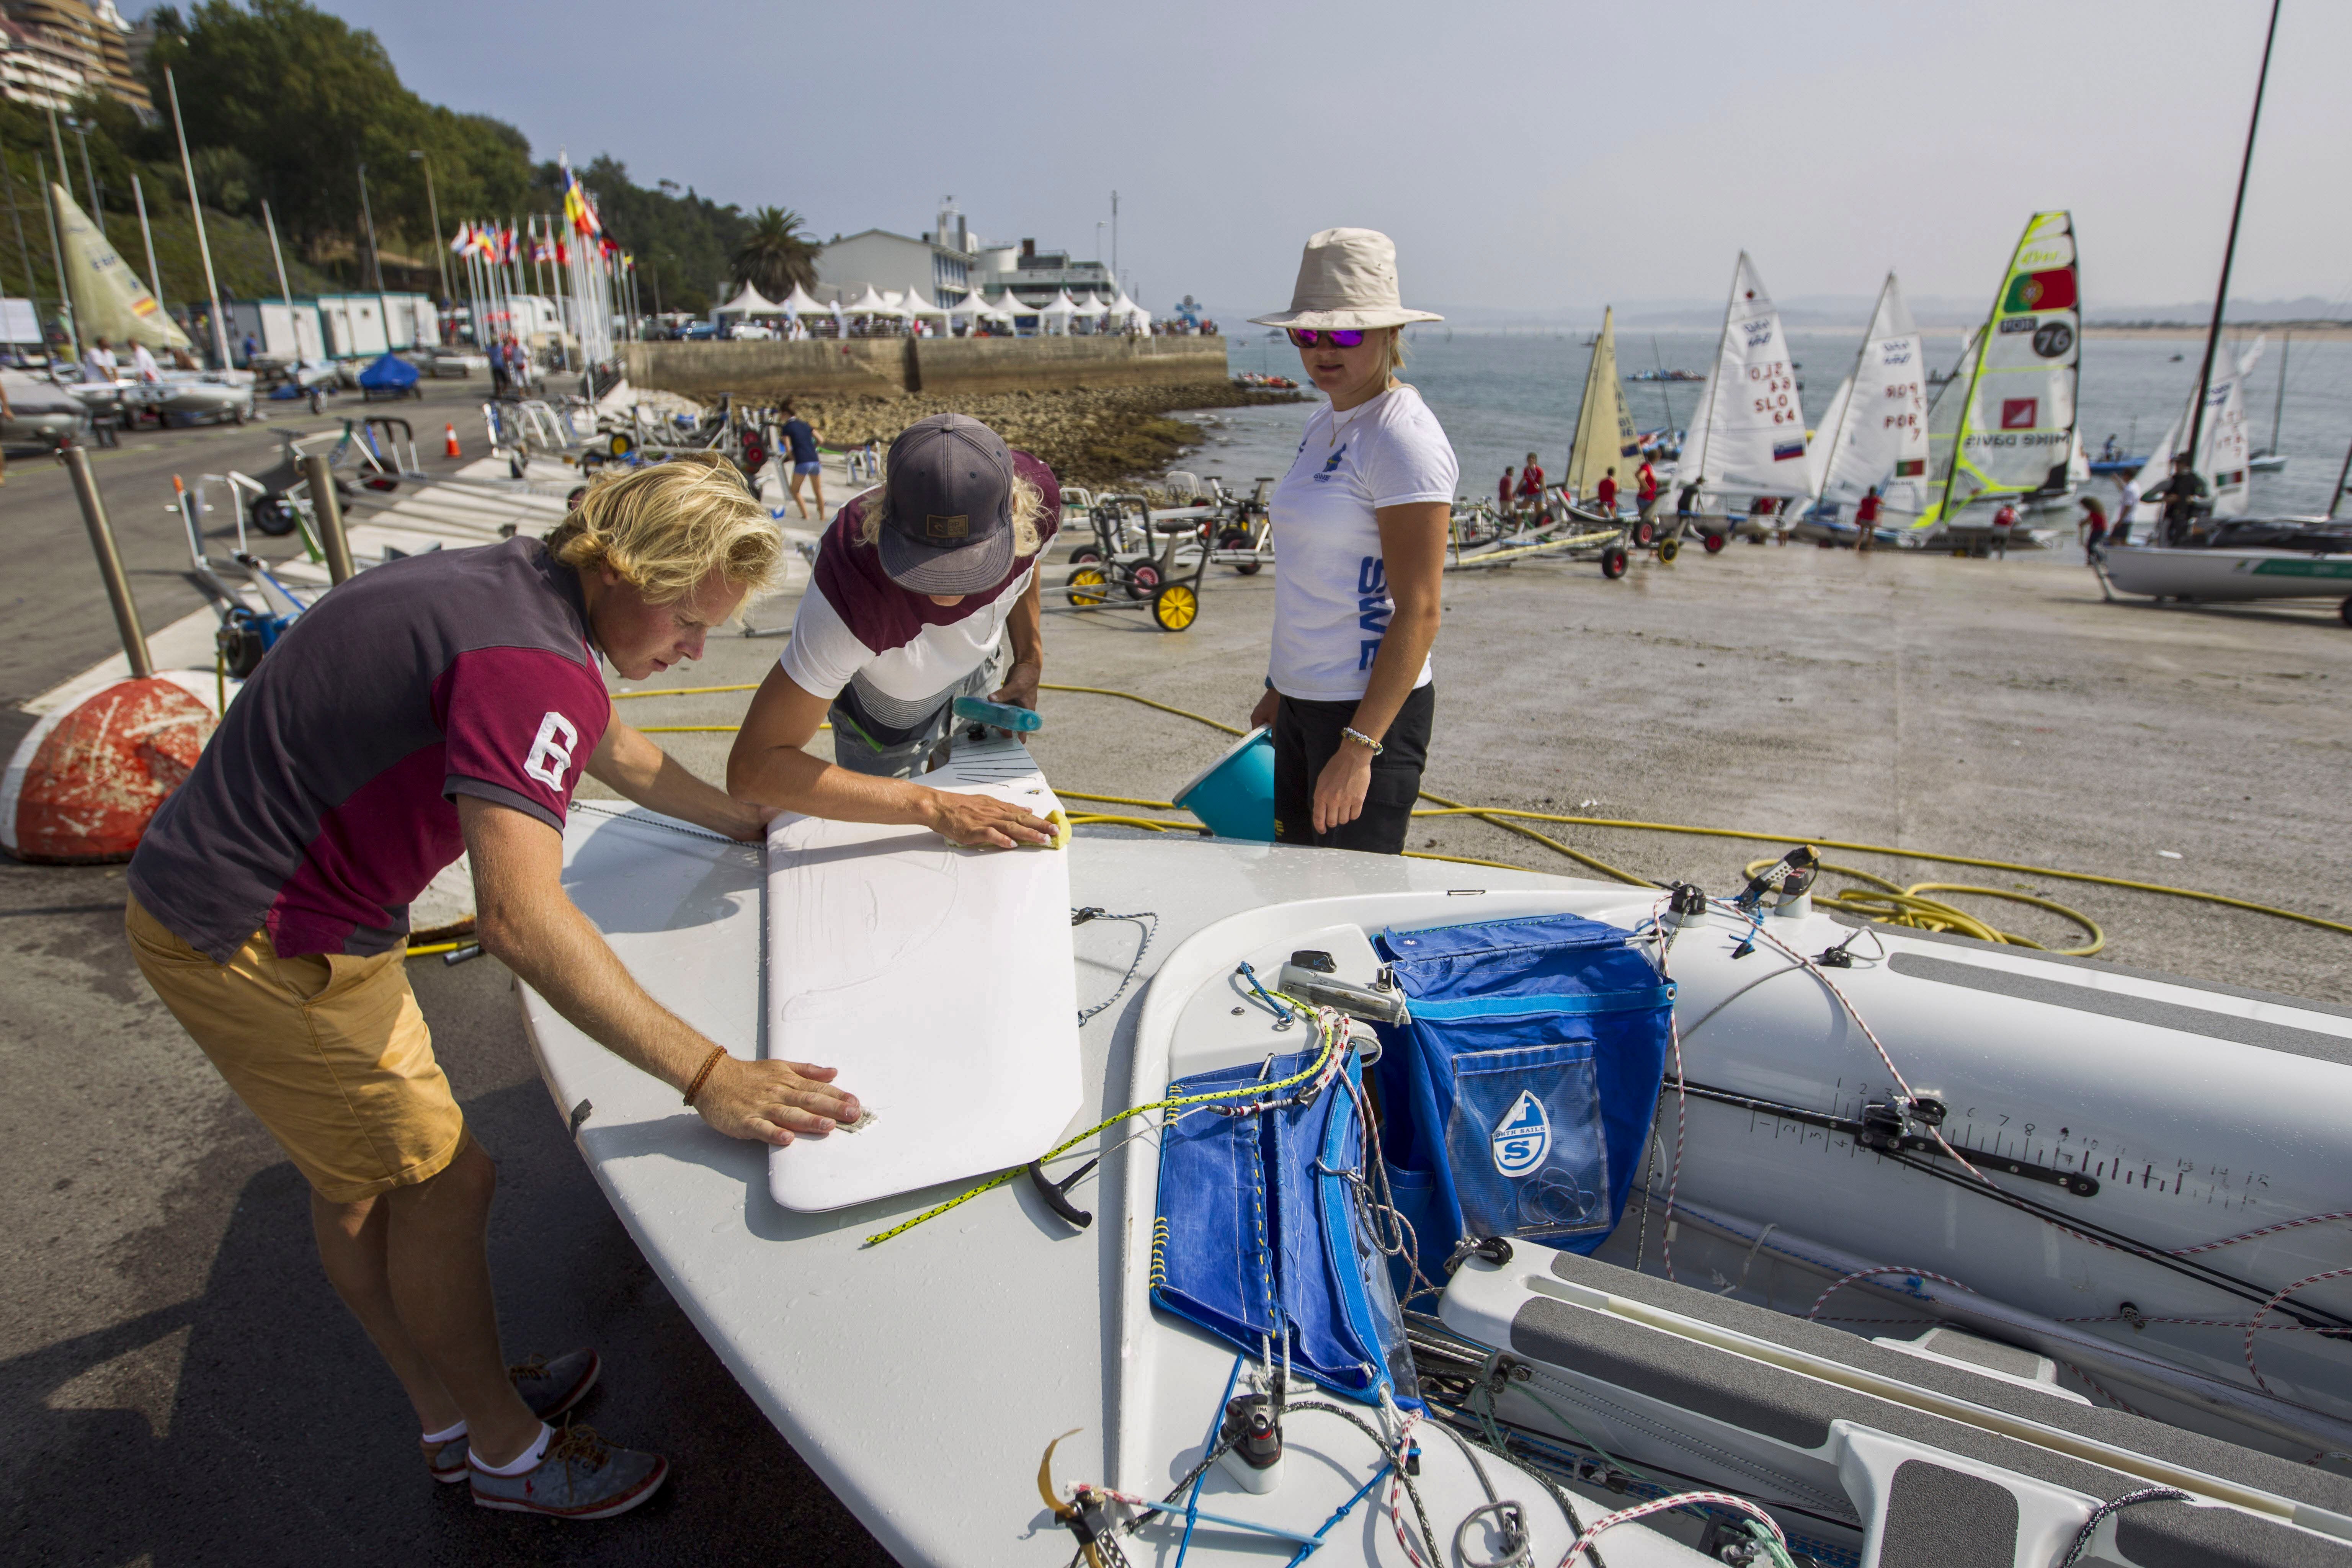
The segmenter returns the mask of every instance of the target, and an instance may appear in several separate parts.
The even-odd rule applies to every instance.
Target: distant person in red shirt
[[[1636,480],[1640,515],[1644,521],[1649,519],[1660,497],[1661,489],[1657,477],[1649,460],[1645,457],[1637,470]]]
[[[1867,551],[1874,547],[1874,532],[1882,504],[1878,490],[1874,486],[1856,505],[1855,521],[1858,531],[1856,548],[1861,551]]]
[[[1545,486],[1545,471],[1538,466],[1536,453],[1529,452],[1517,489],[1517,499],[1523,507],[1531,510],[1539,510],[1543,504]]]
[[[1992,542],[1995,552],[2003,560],[2013,531],[2019,521],[2019,515],[2013,504],[2004,501],[1992,519]]]
[[[1515,485],[1515,468],[1507,465],[1498,484],[1498,507],[1505,515],[1510,513]]]
[[[2078,502],[2084,511],[2078,530],[2078,537],[2087,552],[2095,557],[2108,531],[2108,520],[2103,505],[2095,497],[2084,496]]]
[[[1604,516],[1615,516],[1618,488],[1614,467],[1608,468],[1596,486],[1596,499],[1598,509]]]

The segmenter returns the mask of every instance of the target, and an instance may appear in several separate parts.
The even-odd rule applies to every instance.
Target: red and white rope
[[[1882,1266],[1849,1273],[1836,1280],[1821,1294],[1805,1315],[1808,1321],[1812,1320],[1822,1308],[1836,1292],[1846,1285],[1880,1275],[1897,1274],[1934,1280],[1975,1295],[1973,1289],[1956,1279],[1926,1270],[1898,1266]]]
[[[2339,1211],[2326,1214],[2307,1215],[2196,1246],[2170,1250],[2168,1255],[2174,1257],[2188,1257],[2310,1225],[2352,1218],[2352,1211]]]
[[[1657,1513],[1693,1505],[1704,1504],[1737,1510],[1757,1520],[1769,1530],[1774,1541],[1786,1549],[1786,1539],[1776,1521],[1763,1509],[1741,1498],[1713,1491],[1696,1491],[1672,1495],[1600,1517],[1582,1531],[1561,1561],[1559,1568],[1570,1568],[1599,1535],[1611,1528]]]
[[[2259,1319],[2276,1307],[2286,1298],[2307,1286],[2326,1280],[2352,1275],[2352,1266],[2315,1273],[2283,1289],[2271,1297],[2256,1313],[2254,1322],[2249,1322],[2245,1331],[2243,1348],[2244,1360],[2254,1381],[2264,1392],[2279,1397],[2262,1376],[2254,1358],[2255,1333]]]

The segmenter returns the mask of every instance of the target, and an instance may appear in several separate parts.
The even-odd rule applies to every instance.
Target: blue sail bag
[[[1418,1405],[1417,1388],[1385,1257],[1374,1247],[1359,1197],[1368,1150],[1354,1093],[1360,1069],[1351,1056],[1343,1083],[1336,1080],[1307,1105],[1290,1103],[1244,1115],[1207,1107],[1188,1108],[1163,1128],[1150,1277],[1152,1300],[1256,1358],[1269,1351],[1277,1365],[1287,1352],[1292,1372],[1352,1398],[1376,1404],[1384,1390],[1401,1405]],[[1278,1081],[1304,1071],[1319,1058],[1319,1049],[1190,1077],[1170,1085],[1172,1097]]]
[[[1668,1045],[1674,991],[1624,930],[1577,917],[1559,915],[1381,934],[1375,944],[1409,1001],[1411,1023],[1381,1029],[1386,1049],[1376,1069],[1390,1180],[1397,1206],[1413,1226],[1423,1272],[1442,1284],[1437,1269],[1458,1237],[1523,1237],[1568,1251],[1589,1252],[1602,1243],[1622,1215],[1657,1101]]]

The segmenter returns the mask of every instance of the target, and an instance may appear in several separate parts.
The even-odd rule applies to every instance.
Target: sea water
[[[1551,483],[1563,479],[1591,353],[1583,333],[1469,332],[1423,326],[1410,334],[1405,378],[1422,393],[1447,432],[1461,465],[1460,494],[1490,497],[1505,466],[1520,467],[1533,450]],[[2277,445],[2291,459],[2284,472],[2253,476],[2252,516],[2316,515],[2326,510],[2352,436],[2352,342],[2295,339],[2289,353]],[[2147,455],[2187,405],[2203,355],[2203,339],[2088,336],[2082,343],[2079,432],[2094,458],[2110,435],[2132,456]],[[1246,493],[1253,480],[1287,471],[1310,404],[1212,411],[1190,416],[1205,425],[1209,440],[1173,464]],[[1793,331],[1789,335],[1809,424],[1824,411],[1860,349],[1860,329],[1851,333]],[[1705,372],[1718,341],[1714,331],[1631,330],[1616,336],[1621,375],[1659,367]],[[1626,383],[1622,392],[1639,429],[1688,428],[1705,383]],[[2247,387],[2250,438],[2256,450],[2272,447],[2283,335],[2273,331]],[[1255,335],[1228,340],[1231,370],[1285,375],[1304,382],[1297,353],[1286,341]],[[1964,334],[1951,328],[1926,331],[1929,366],[1948,372],[1959,360]],[[2084,490],[2112,503],[2113,484],[2101,478]],[[2234,354],[2247,342],[2231,331],[2221,353]],[[1629,468],[1619,478],[1630,494]]]

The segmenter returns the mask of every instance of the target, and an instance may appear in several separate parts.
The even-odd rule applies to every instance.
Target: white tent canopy
[[[991,317],[1009,321],[1020,315],[1036,315],[1036,310],[1024,304],[1007,289],[997,303],[986,306],[982,313]]]
[[[1150,311],[1134,301],[1121,290],[1109,308],[1110,315],[1114,321],[1134,319],[1148,323],[1150,319]]]
[[[802,285],[796,281],[790,294],[774,309],[788,316],[796,317],[802,313],[837,312],[838,307],[821,303],[809,295]]]
[[[976,291],[968,293],[954,304],[946,308],[942,313],[950,318],[978,318],[993,313]]]
[[[1072,320],[1082,313],[1065,289],[1058,292],[1055,300],[1038,310],[1041,327],[1048,332],[1066,334]]]
[[[929,318],[944,318],[950,315],[950,311],[935,304],[924,296],[919,288],[909,288],[898,301],[909,315]]]
[[[769,315],[780,313],[783,308],[761,296],[755,287],[747,281],[734,299],[714,310],[713,316],[731,314],[752,315]]]
[[[868,316],[905,318],[909,312],[886,300],[869,283],[864,294],[856,300],[842,303],[837,307],[843,314],[853,316]]]

